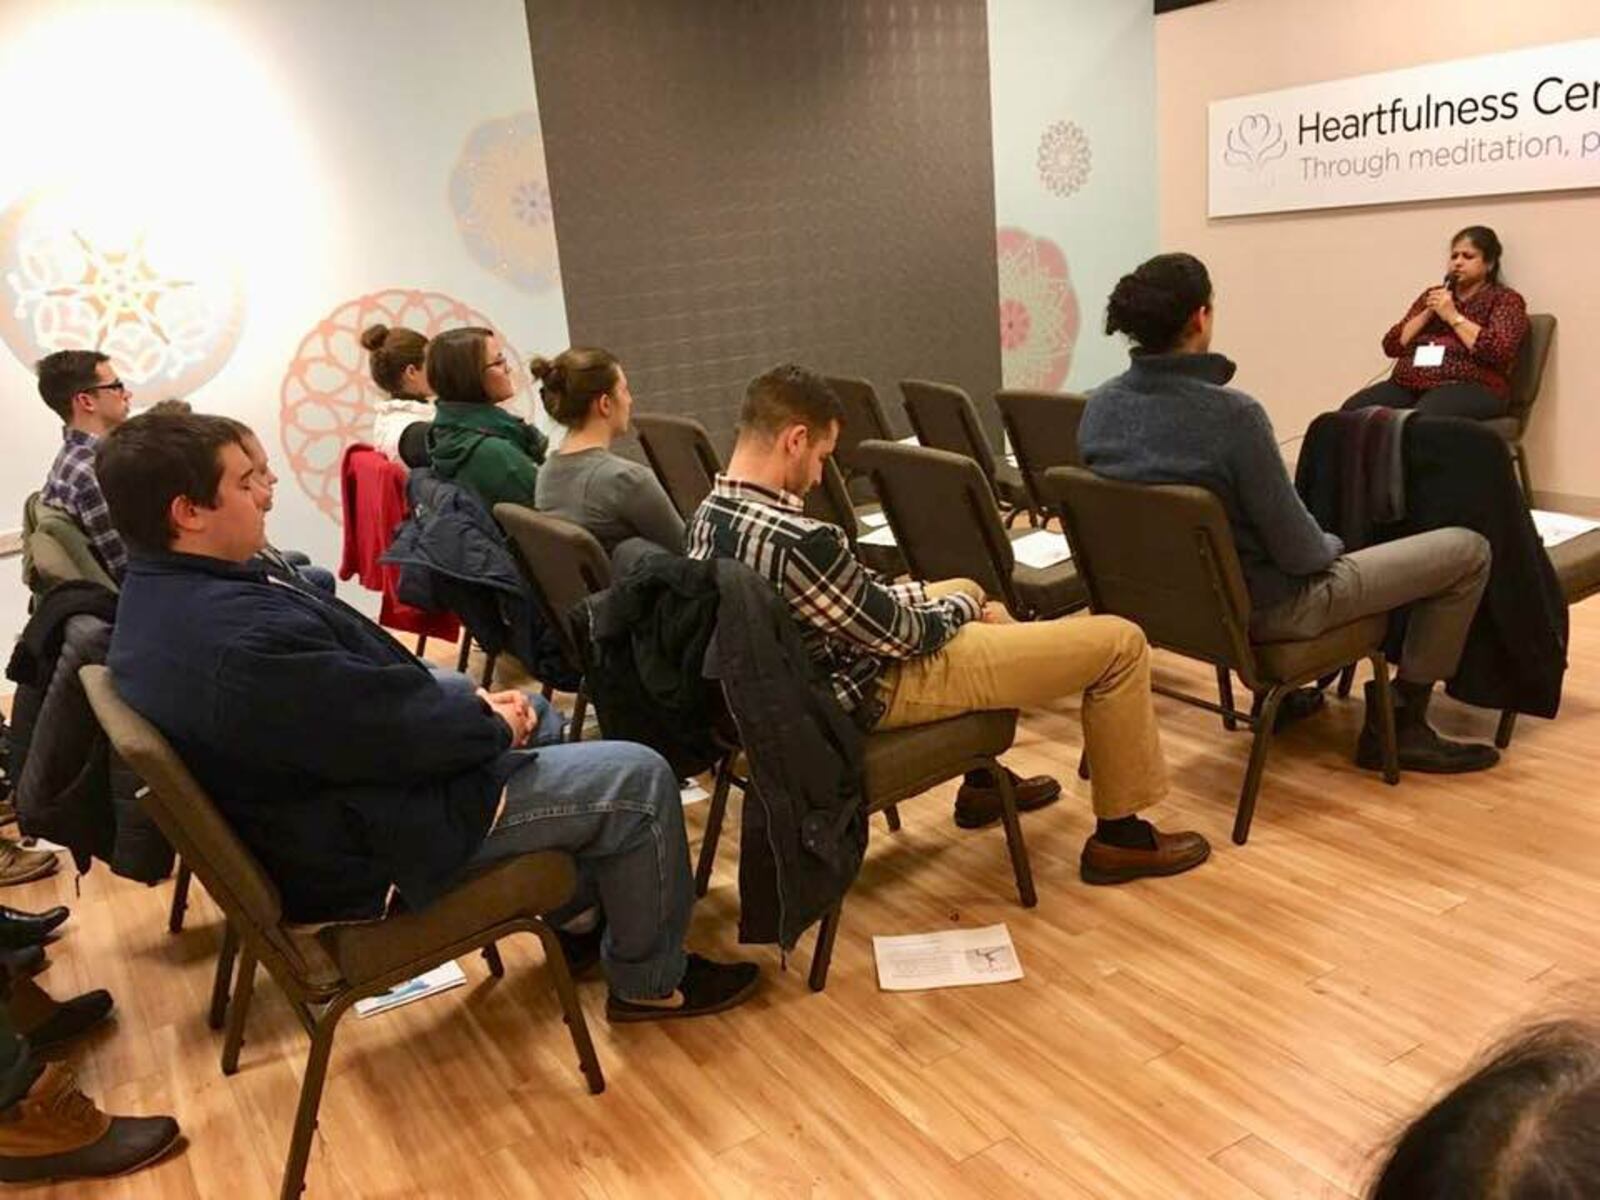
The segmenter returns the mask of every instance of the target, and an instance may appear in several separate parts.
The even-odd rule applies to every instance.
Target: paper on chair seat
[[[1035,530],[1012,541],[1012,551],[1017,562],[1033,568],[1048,568],[1070,559],[1070,548],[1064,535],[1047,530]]]
[[[880,509],[878,510],[859,514],[859,523],[872,529],[884,526],[888,523],[887,513]]]
[[[1006,924],[999,924],[980,928],[947,930],[929,934],[872,937],[881,990],[918,990],[999,983],[1022,979],[1023,974]]]
[[[354,1006],[359,1017],[367,1017],[464,984],[467,976],[455,961],[449,961],[432,970],[403,983],[382,994],[358,1000]]]
[[[919,438],[914,434],[897,440],[899,444],[915,446],[920,445]]]
[[[897,545],[892,528],[885,524],[858,538],[858,544],[886,547],[893,547]]]
[[[1543,545],[1548,549],[1600,528],[1600,522],[1575,515],[1532,509],[1531,514]]]

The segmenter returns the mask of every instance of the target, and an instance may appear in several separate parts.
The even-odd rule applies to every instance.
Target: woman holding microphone
[[[1452,238],[1449,266],[1443,285],[1428,289],[1414,302],[1404,318],[1387,332],[1382,342],[1385,353],[1397,361],[1389,379],[1358,392],[1342,406],[1345,411],[1380,405],[1438,415],[1488,419],[1506,415],[1509,395],[1509,376],[1529,327],[1522,295],[1500,282],[1502,247],[1492,228],[1471,225]]]

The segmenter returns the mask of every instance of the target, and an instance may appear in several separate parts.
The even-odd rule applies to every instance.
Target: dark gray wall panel
[[[916,375],[957,382],[982,399],[1000,385],[994,199],[985,5],[982,0],[526,0],[570,332],[575,343],[606,346],[623,359],[641,407],[698,416],[725,452],[748,377],[781,359],[872,379],[899,420],[897,379]]]

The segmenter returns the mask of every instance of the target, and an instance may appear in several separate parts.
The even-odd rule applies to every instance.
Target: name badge
[[[1437,367],[1442,365],[1445,353],[1445,347],[1440,344],[1423,344],[1416,347],[1413,362],[1415,367]]]

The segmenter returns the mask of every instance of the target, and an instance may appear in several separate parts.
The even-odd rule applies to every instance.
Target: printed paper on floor
[[[1006,924],[999,924],[980,928],[947,930],[929,934],[873,937],[880,989],[892,991],[924,990],[1018,981],[1024,976]]]

